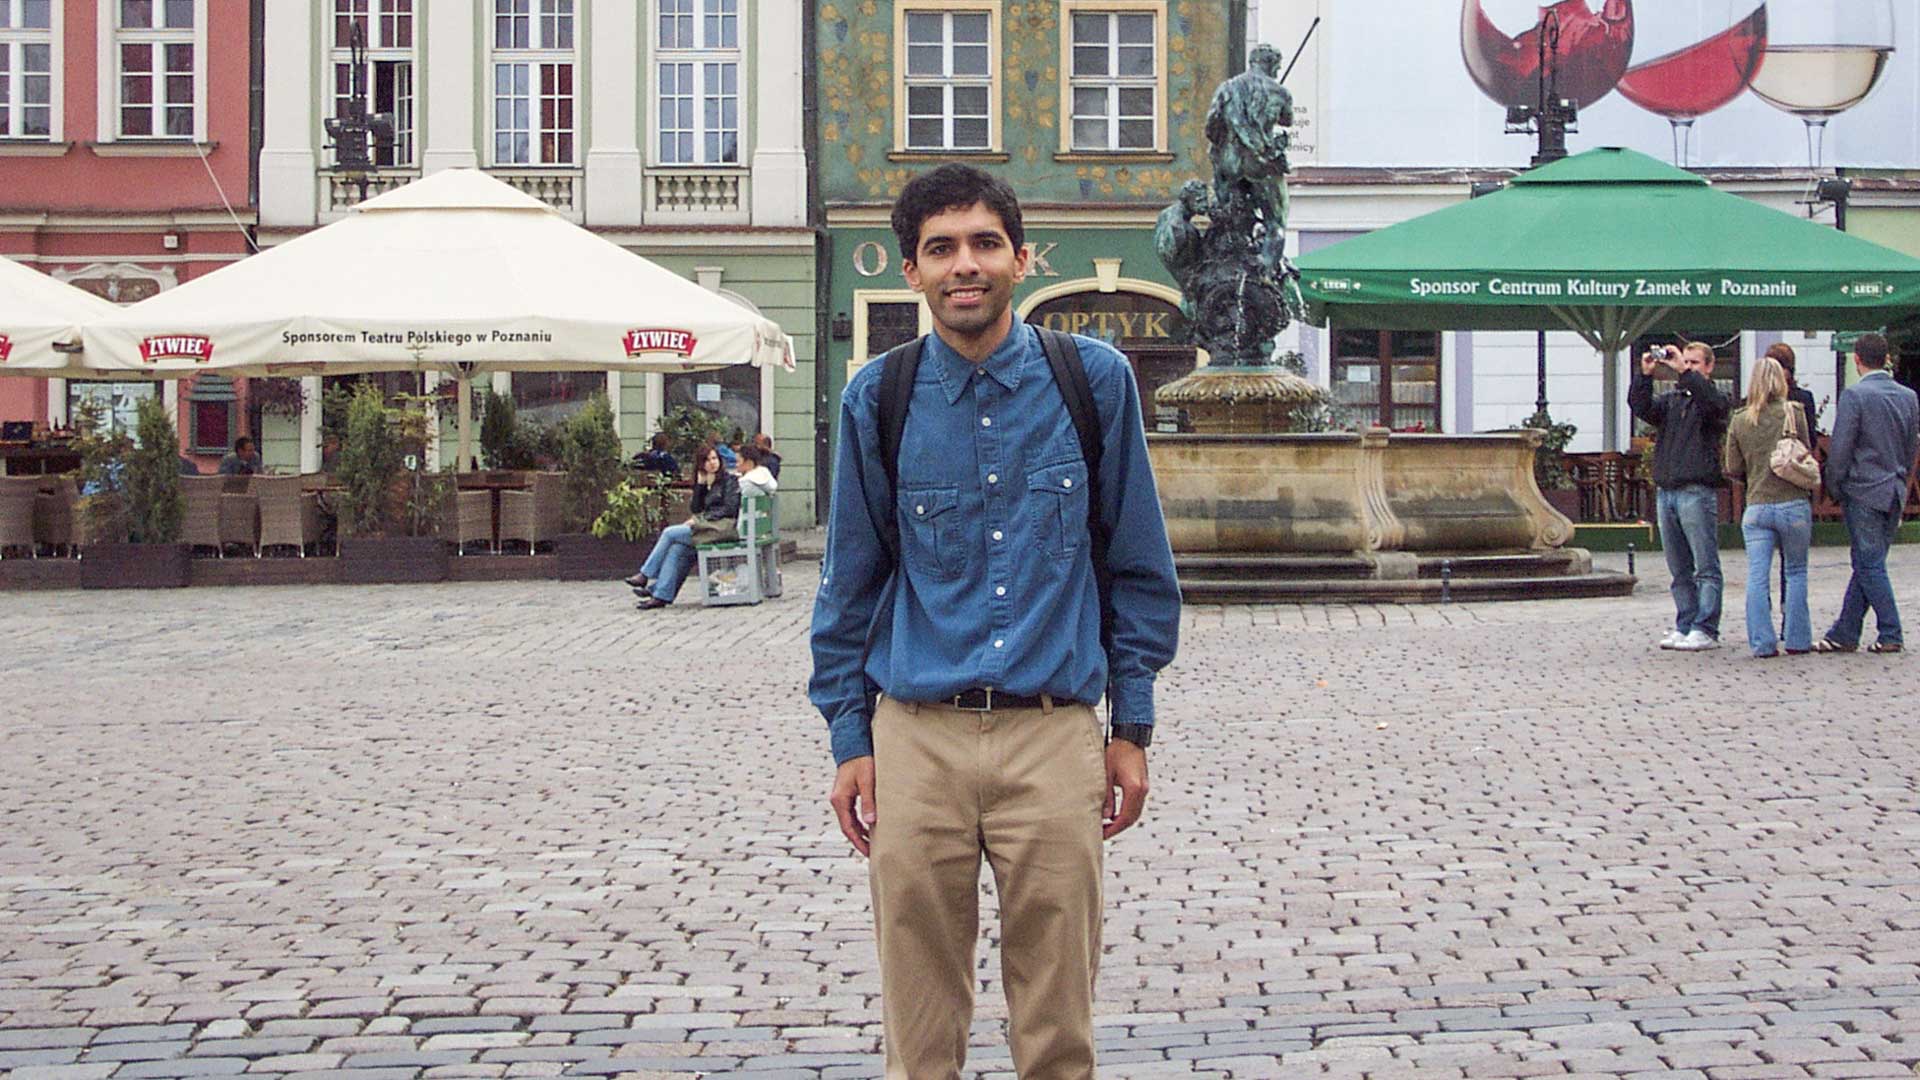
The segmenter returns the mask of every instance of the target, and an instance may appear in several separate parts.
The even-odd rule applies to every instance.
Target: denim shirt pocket
[[[966,553],[958,512],[958,488],[954,486],[902,490],[898,496],[898,512],[902,520],[903,556],[909,569],[941,579],[953,579],[965,569]]]
[[[1028,501],[1036,542],[1052,557],[1064,559],[1079,555],[1085,544],[1088,515],[1087,470],[1084,463],[1076,460],[1043,466],[1028,473]]]

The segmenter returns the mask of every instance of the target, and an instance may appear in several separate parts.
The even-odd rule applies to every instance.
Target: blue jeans
[[[674,600],[686,576],[696,561],[696,555],[691,538],[691,528],[683,524],[665,528],[639,572],[655,583],[648,589],[652,596],[669,603]]]
[[[1807,572],[1812,520],[1810,503],[1804,499],[1789,502],[1749,504],[1743,513],[1742,528],[1748,563],[1746,585],[1746,625],[1749,648],[1756,657],[1777,654],[1781,644],[1773,626],[1770,589],[1774,551],[1780,550],[1787,568],[1784,600],[1786,649],[1799,653],[1811,650],[1811,627],[1808,603]]]
[[[1697,629],[1717,640],[1720,636],[1723,578],[1719,560],[1717,531],[1718,493],[1714,488],[1703,485],[1690,485],[1682,488],[1657,490],[1656,501],[1659,533],[1671,578],[1671,591],[1676,607],[1675,631],[1684,634]]]
[[[1842,507],[1850,535],[1852,572],[1839,614],[1827,634],[1828,639],[1843,646],[1858,646],[1867,610],[1870,606],[1876,618],[1879,642],[1889,644],[1903,644],[1902,631],[1886,563],[1889,546],[1900,523],[1900,506],[1879,508],[1848,502]]]

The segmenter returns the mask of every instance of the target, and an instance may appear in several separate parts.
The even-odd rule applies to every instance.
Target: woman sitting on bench
[[[737,451],[740,461],[738,472],[741,495],[746,496],[771,496],[777,491],[778,481],[766,464],[767,451],[753,443],[745,443]]]
[[[652,610],[670,606],[696,560],[696,544],[722,542],[737,537],[737,520],[741,503],[740,479],[722,467],[720,456],[712,446],[701,448],[695,455],[695,482],[691,499],[692,516],[685,523],[665,529],[641,569],[626,581],[640,599],[636,605],[639,610]]]

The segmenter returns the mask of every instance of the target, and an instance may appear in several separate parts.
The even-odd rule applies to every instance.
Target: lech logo
[[[1891,296],[1894,290],[1892,284],[1876,281],[1858,281],[1841,286],[1843,295],[1858,299],[1876,299]]]
[[[4,363],[10,355],[12,345],[9,337],[0,333],[0,363]]]
[[[142,340],[139,347],[143,362],[150,364],[165,360],[189,360],[202,364],[210,362],[214,346],[210,338],[202,335],[161,335],[148,337]]]
[[[668,352],[690,358],[696,346],[696,338],[688,331],[663,329],[635,329],[627,332],[623,339],[628,356],[632,357],[651,352]]]
[[[1355,284],[1349,279],[1335,278],[1322,278],[1309,283],[1315,288],[1327,292],[1349,292],[1356,288]]]

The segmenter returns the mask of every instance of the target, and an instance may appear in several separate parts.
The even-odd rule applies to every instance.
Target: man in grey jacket
[[[1883,335],[1868,332],[1857,341],[1854,360],[1862,379],[1840,395],[1823,481],[1832,498],[1841,503],[1850,534],[1852,573],[1839,614],[1815,652],[1851,652],[1859,647],[1866,612],[1870,606],[1877,622],[1878,638],[1868,651],[1882,653],[1903,651],[1902,630],[1886,565],[1887,552],[1900,523],[1911,471],[1920,448],[1920,396],[1898,383],[1887,369],[1889,346]]]

